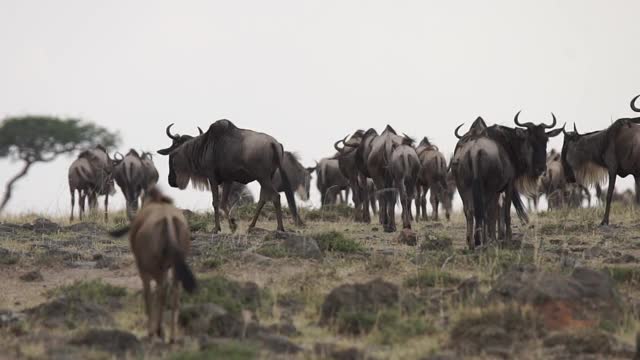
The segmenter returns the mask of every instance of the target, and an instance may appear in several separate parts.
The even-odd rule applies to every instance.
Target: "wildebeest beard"
[[[608,171],[601,159],[607,140],[607,130],[603,130],[579,135],[574,132],[565,134],[565,143],[562,150],[561,159],[567,181],[572,182],[576,182],[582,185],[587,186],[605,183],[608,176]],[[574,156],[568,160],[569,147],[576,150],[572,152]]]
[[[208,139],[207,136],[199,136],[189,140],[173,151],[169,156],[170,171],[169,172],[169,184],[173,187],[179,187],[178,181],[178,177],[188,177],[187,185],[189,181],[195,189],[202,190],[209,190],[210,186],[207,174],[204,169],[209,165],[210,169],[214,163],[207,164],[208,153],[213,150],[213,141]],[[179,167],[180,169],[179,174],[176,170],[175,161],[182,161]]]

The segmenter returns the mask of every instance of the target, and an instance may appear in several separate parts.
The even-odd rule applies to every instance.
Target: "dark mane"
[[[391,132],[393,134],[397,135],[396,131],[389,125],[386,125],[386,126],[383,132]]]

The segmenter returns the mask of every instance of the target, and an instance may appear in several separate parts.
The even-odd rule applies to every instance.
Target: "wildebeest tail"
[[[168,246],[167,250],[168,254],[172,258],[175,278],[180,282],[187,293],[193,293],[197,287],[197,283],[194,275],[186,261],[184,251],[179,246],[177,237],[177,233],[180,227],[184,225],[175,218],[171,218],[165,220],[163,232],[167,235],[169,240],[167,246]]]
[[[519,193],[515,187],[514,188],[512,192],[512,204],[513,204],[516,211],[518,217],[522,222],[527,223],[529,221],[527,213]]]
[[[481,159],[481,152],[477,152],[477,158],[472,157],[470,160],[471,161],[472,177],[472,193],[474,209],[474,217],[477,224],[483,224],[484,220],[484,199],[481,178],[479,172],[480,163]]]
[[[272,144],[274,155],[276,158],[277,164],[285,190],[284,190],[289,208],[295,221],[301,224],[302,222],[298,214],[293,190],[289,179],[282,165],[284,160],[277,154],[281,153],[284,154],[284,150],[281,144],[279,150],[276,144]]]

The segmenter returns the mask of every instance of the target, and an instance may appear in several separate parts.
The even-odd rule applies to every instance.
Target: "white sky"
[[[196,125],[204,128],[217,119],[228,118],[240,127],[267,132],[283,143],[286,149],[299,152],[306,166],[333,152],[332,143],[357,128],[383,128],[386,123],[417,138],[428,135],[448,156],[456,143],[452,131],[458,123],[471,122],[480,114],[490,123],[511,124],[514,113],[523,108],[522,121],[549,121],[552,110],[561,122],[577,122],[580,132],[605,128],[612,118],[632,115],[628,103],[640,90],[640,0],[488,1],[179,1],[1,0],[0,9],[0,116],[39,114],[82,117],[123,133],[122,153],[130,147],[155,151],[170,144],[163,131],[167,124],[176,121],[176,132],[196,133]],[[67,214],[69,206],[67,168],[73,158],[64,156],[54,163],[36,165],[27,178],[19,182],[8,208],[9,213],[32,211]],[[188,190],[169,189],[179,206],[195,209],[210,209],[211,194]],[[0,161],[0,184],[19,170],[17,164]],[[167,158],[155,156],[163,187],[167,191]],[[119,191],[113,204],[121,208],[124,199]],[[553,147],[561,148],[561,135],[552,142]],[[312,196],[317,204],[319,196],[314,186]]]

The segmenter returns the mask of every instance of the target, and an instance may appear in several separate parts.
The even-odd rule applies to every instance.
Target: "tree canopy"
[[[115,146],[119,141],[119,135],[92,123],[72,118],[65,119],[49,116],[29,116],[12,117],[6,118],[0,123],[0,158],[9,158],[15,161],[22,161],[24,165],[21,171],[11,178],[6,185],[5,193],[0,206],[0,212],[3,210],[11,197],[13,185],[18,180],[27,174],[28,170],[34,163],[52,161],[59,155],[99,145],[109,148]]]
[[[22,160],[27,162],[50,161],[60,154],[68,153],[99,144],[107,148],[115,146],[119,141],[118,133],[112,133],[100,126],[74,118],[64,119],[48,116],[29,116],[12,117],[6,118],[0,123],[0,157],[8,157],[14,160]]]

